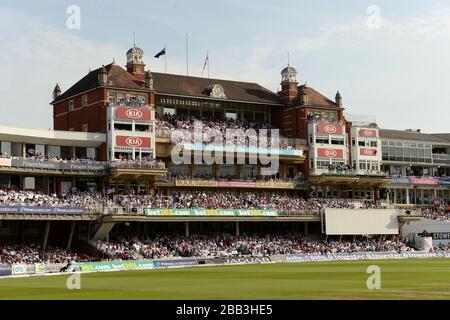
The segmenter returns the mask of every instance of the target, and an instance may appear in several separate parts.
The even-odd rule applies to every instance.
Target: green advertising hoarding
[[[72,264],[71,267],[73,271],[90,272],[106,271],[123,270],[141,270],[150,269],[154,267],[154,263],[151,261],[147,261],[143,260],[141,261],[138,260],[134,261],[110,261],[98,262],[76,263]]]
[[[278,215],[277,210],[251,209],[158,209],[144,208],[144,214],[148,216],[262,216],[277,217]]]

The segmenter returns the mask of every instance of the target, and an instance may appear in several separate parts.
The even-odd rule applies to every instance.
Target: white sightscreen
[[[325,209],[325,218],[326,234],[331,235],[358,235],[397,234],[399,233],[398,214],[396,209]]]

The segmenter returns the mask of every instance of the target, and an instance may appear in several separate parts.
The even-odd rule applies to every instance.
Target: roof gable
[[[302,90],[306,89],[307,97],[308,97],[308,101],[306,105],[318,106],[323,107],[334,107],[338,108],[338,107],[335,102],[325,96],[316,90],[310,87],[305,87],[305,85],[302,85],[298,87],[299,96],[300,95],[302,91]],[[299,97],[299,101],[300,101],[300,97]]]
[[[131,74],[121,67],[112,63],[104,67],[107,69],[108,79],[108,83],[112,83],[109,85],[115,87],[120,87],[130,89],[143,89],[144,82],[135,78],[135,76]],[[90,72],[67,90],[61,95],[56,98],[51,104],[61,101],[86,91],[96,88],[100,85],[98,81],[98,76],[102,68],[101,67]]]

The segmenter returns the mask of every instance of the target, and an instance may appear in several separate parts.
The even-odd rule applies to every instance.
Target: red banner
[[[378,136],[378,132],[377,130],[367,129],[360,129],[359,132],[359,136],[368,137],[376,137]]]
[[[151,147],[151,139],[148,137],[144,137],[124,136],[116,136],[116,146],[129,147],[134,147],[147,148]]]
[[[317,149],[318,157],[329,158],[344,158],[344,154],[343,150],[337,149],[319,148]]]
[[[151,120],[151,111],[149,107],[136,108],[118,107],[116,110],[116,118],[125,119],[146,120]]]
[[[339,125],[329,124],[318,124],[317,127],[317,131],[318,133],[331,134],[339,134],[339,135],[343,134],[343,127]]]
[[[377,149],[361,148],[360,149],[360,155],[363,156],[376,156],[377,154]]]
[[[414,185],[438,185],[439,183],[439,179],[435,178],[410,178],[410,183]]]

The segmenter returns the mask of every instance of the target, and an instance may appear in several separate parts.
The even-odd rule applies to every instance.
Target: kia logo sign
[[[333,149],[322,148],[318,148],[317,151],[318,157],[333,158],[343,158],[343,150]]]
[[[143,117],[143,112],[137,109],[128,109],[126,112],[126,116],[133,119],[139,119]]]
[[[127,136],[116,136],[116,144],[117,146],[130,147],[147,148],[151,147],[151,140],[149,137]]]
[[[325,125],[324,127],[324,131],[331,134],[336,133],[337,129],[336,126],[332,125]]]
[[[325,150],[325,156],[328,157],[336,157],[337,155],[337,151],[332,149],[329,149]]]
[[[118,107],[116,111],[115,117],[121,119],[132,119],[147,120],[151,120],[151,112],[150,108],[142,107],[144,108],[132,108]]]
[[[360,155],[365,156],[375,156],[377,154],[377,150],[373,149],[361,148],[360,151]]]
[[[376,131],[374,130],[361,129],[360,132],[360,136],[363,136],[372,137],[376,136]]]
[[[338,125],[332,124],[318,124],[316,128],[317,132],[321,133],[330,134],[342,134],[343,132],[342,127]]]
[[[143,143],[142,139],[138,137],[127,137],[125,141],[127,145],[134,147],[137,147],[142,145]]]

